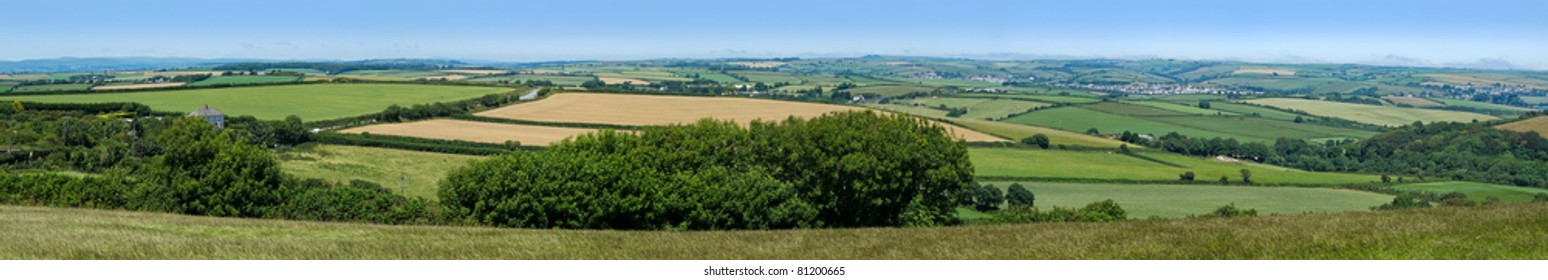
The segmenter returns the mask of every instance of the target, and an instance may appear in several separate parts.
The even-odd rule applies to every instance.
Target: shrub
[[[1035,207],[1035,194],[1025,188],[1025,187],[1018,183],[1012,183],[1009,187],[1007,193],[1007,201],[1010,206],[1014,206]]]

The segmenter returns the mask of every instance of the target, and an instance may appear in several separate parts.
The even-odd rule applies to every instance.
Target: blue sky
[[[8,1],[0,5],[0,60],[47,58],[127,56],[302,59],[447,58],[516,61],[690,57],[850,56],[868,54],[948,56],[991,58],[1075,57],[1219,59],[1306,63],[1321,62],[1548,69],[1548,1],[826,1],[288,1],[284,0],[246,1]]]

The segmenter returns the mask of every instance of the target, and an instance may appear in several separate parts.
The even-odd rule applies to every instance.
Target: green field
[[[1047,103],[1009,99],[956,98],[946,97],[926,97],[900,101],[933,108],[943,105],[952,108],[967,108],[967,113],[961,116],[962,118],[977,119],[999,119],[1014,114],[1024,113],[1035,108],[1046,107],[1052,105]]]
[[[203,217],[156,213],[12,206],[0,206],[0,255],[0,259],[822,259],[841,260],[864,259],[1546,259],[1548,250],[1548,203],[1479,207],[1459,207],[1373,212],[1356,212],[1225,219],[1188,219],[1110,223],[1065,223],[924,228],[876,228],[797,230],[700,231],[694,232],[500,229],[479,227],[405,226]]]
[[[1505,202],[1527,202],[1532,200],[1533,196],[1539,193],[1548,193],[1548,189],[1530,188],[1485,183],[1465,182],[1437,182],[1435,183],[1425,183],[1398,185],[1393,188],[1401,190],[1426,191],[1442,194],[1452,192],[1461,192],[1476,201],[1483,201],[1489,197],[1493,197]]]
[[[697,74],[702,79],[706,79],[714,81],[718,83],[740,83],[742,81],[734,77],[720,73],[717,71],[691,69],[686,70],[675,70],[672,72],[682,76],[687,76],[691,74]]]
[[[508,88],[489,87],[394,84],[309,84],[251,87],[134,92],[130,93],[17,96],[4,99],[40,102],[67,103],[135,102],[147,105],[156,110],[180,112],[193,110],[208,105],[232,116],[251,115],[261,119],[281,119],[289,115],[296,115],[307,121],[330,119],[379,112],[394,104],[405,106],[435,102],[468,99],[484,95],[512,91]]]
[[[623,72],[611,73],[598,73],[594,74],[599,77],[631,78],[649,81],[692,81],[692,79],[669,72],[657,71],[621,71]]]
[[[1240,115],[1236,113],[1218,110],[1201,108],[1195,105],[1185,105],[1171,102],[1149,101],[1127,101],[1124,103],[1129,103],[1147,106],[1181,113],[1203,115],[1212,115],[1227,116]]]
[[[1470,84],[1468,83],[1483,85],[1498,83],[1502,85],[1522,85],[1538,89],[1548,89],[1548,78],[1540,75],[1532,75],[1520,73],[1435,73],[1431,74],[1419,74],[1415,76],[1432,78],[1442,82],[1454,84]]]
[[[1056,129],[1003,122],[978,119],[954,118],[945,117],[946,112],[922,107],[896,104],[869,104],[868,107],[920,116],[947,121],[960,126],[1015,141],[1038,134],[1043,134],[1049,137],[1051,145],[1063,145],[1102,148],[1116,148],[1124,143],[1116,140]],[[1130,145],[1134,149],[1142,149],[1141,147]]]
[[[1379,176],[1358,174],[1311,172],[1244,161],[1240,162],[1226,162],[1210,158],[1194,157],[1162,152],[1138,152],[1142,155],[1173,164],[1168,165],[1110,151],[1074,151],[1007,148],[969,148],[969,154],[976,171],[976,176],[995,178],[1017,178],[1059,180],[1076,180],[1130,182],[1160,182],[1177,181],[1183,172],[1195,172],[1197,181],[1216,182],[1221,176],[1228,176],[1232,182],[1241,182],[1239,170],[1250,169],[1254,183],[1273,185],[1277,184],[1322,185],[1364,183],[1379,182]]]
[[[1024,100],[1036,101],[1052,103],[1071,104],[1080,104],[1100,102],[1100,99],[1083,97],[1071,96],[1043,95],[1004,94],[982,93],[961,93],[950,96],[980,98],[1000,98]]]
[[[547,80],[557,85],[570,86],[578,86],[582,83],[596,79],[594,76],[568,76],[546,75],[515,75],[511,76],[490,77],[482,78],[476,78],[468,81],[486,82],[503,81],[517,82],[535,80]]]
[[[51,84],[49,85],[38,85],[20,86],[13,89],[12,92],[20,93],[27,92],[42,92],[65,91],[83,91],[87,90],[93,86],[92,84]]]
[[[1540,105],[1544,104],[1548,104],[1548,96],[1522,96],[1521,99],[1525,102],[1529,104],[1536,104]]]
[[[1260,215],[1277,214],[1297,214],[1314,212],[1367,211],[1372,207],[1390,202],[1393,196],[1360,191],[1323,188],[1179,185],[1051,183],[1047,182],[1013,182],[1022,184],[1036,195],[1036,206],[1040,209],[1047,210],[1055,207],[1078,208],[1095,201],[1110,199],[1120,203],[1132,218],[1158,217],[1173,218],[1205,214],[1221,206],[1234,203],[1239,208],[1252,208],[1258,210]],[[1000,188],[1008,188],[1012,181],[982,181]]]
[[[899,96],[912,93],[929,93],[937,88],[911,85],[880,85],[878,86],[868,86],[848,89],[847,91],[856,94],[863,94],[869,96]]]
[[[1245,115],[1285,121],[1293,121],[1298,117],[1302,117],[1302,115],[1275,109],[1245,104],[1238,103],[1216,102],[1212,102],[1211,109],[1235,113],[1241,115]],[[1305,116],[1306,119],[1312,116]]]
[[[305,144],[278,154],[282,169],[287,173],[303,178],[315,178],[338,182],[347,182],[351,180],[362,180],[375,182],[397,193],[404,186],[407,191],[407,196],[427,198],[433,200],[437,200],[438,181],[444,178],[452,169],[460,167],[471,161],[483,157],[366,147],[330,145]]]
[[[1316,100],[1281,98],[1260,99],[1246,100],[1249,103],[1302,111],[1313,115],[1335,117],[1363,123],[1391,126],[1399,126],[1411,124],[1416,121],[1433,122],[1469,122],[1473,120],[1483,121],[1497,119],[1496,117],[1475,113],[1425,109],[1392,107]]]
[[[1441,98],[1430,98],[1430,100],[1443,104],[1447,106],[1452,106],[1479,110],[1509,112],[1524,112],[1537,111],[1534,109],[1511,106],[1464,100]]]
[[[222,85],[238,85],[259,84],[282,83],[292,82],[296,81],[299,77],[293,76],[216,76],[200,81],[187,84],[186,86],[192,87]]]

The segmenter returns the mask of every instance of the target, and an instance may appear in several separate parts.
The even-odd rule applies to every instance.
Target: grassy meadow
[[[974,119],[999,119],[1014,114],[1024,113],[1035,108],[1050,106],[1052,104],[1038,102],[1008,99],[955,98],[947,97],[938,97],[936,98],[918,98],[905,101],[916,105],[934,108],[938,106],[944,106],[954,108],[966,108],[968,112],[960,117]]]
[[[224,85],[242,85],[259,84],[286,83],[296,81],[300,77],[292,76],[215,76],[204,80],[187,84],[187,86],[192,87]]]
[[[1533,203],[1480,207],[1455,207],[1375,212],[1357,212],[1221,219],[1187,219],[1109,223],[1069,223],[917,228],[867,228],[847,229],[689,232],[502,229],[481,227],[403,226],[203,217],[158,213],[10,206],[0,206],[0,249],[0,259],[835,259],[1386,259],[1548,259],[1548,204]]]
[[[1470,182],[1437,182],[1433,183],[1425,183],[1409,184],[1394,186],[1397,190],[1427,191],[1442,194],[1452,192],[1461,192],[1471,199],[1477,201],[1483,201],[1490,197],[1494,197],[1504,202],[1527,202],[1532,200],[1533,196],[1539,193],[1548,193],[1548,189],[1530,188],[1494,184]]]
[[[437,199],[438,182],[452,170],[482,157],[474,156],[412,151],[382,148],[319,144],[305,144],[277,154],[282,170],[287,173],[302,178],[313,178],[346,183],[350,180],[363,180],[377,183],[395,192],[400,191],[400,183],[406,184],[406,196],[427,198],[433,200]]]
[[[1370,131],[1331,127],[1273,119],[1264,117],[1243,116],[1239,113],[1224,111],[1213,114],[1197,114],[1205,112],[1215,112],[1214,109],[1204,109],[1160,102],[1131,104],[1107,102],[1040,110],[1010,118],[1007,122],[1054,128],[1082,133],[1093,127],[1104,133],[1117,134],[1126,131],[1159,136],[1172,132],[1195,138],[1233,138],[1239,141],[1270,143],[1281,137],[1304,139],[1335,138],[1364,138],[1376,134]],[[1185,112],[1186,108],[1193,108],[1199,111]],[[1168,104],[1177,106],[1164,106],[1158,104]]]
[[[30,92],[43,92],[66,91],[84,91],[89,89],[94,85],[90,84],[50,84],[48,85],[36,85],[18,86],[11,90],[11,92],[19,93]]]
[[[1256,104],[1288,109],[1303,111],[1313,115],[1335,117],[1363,123],[1391,126],[1399,126],[1411,124],[1416,121],[1433,122],[1469,122],[1473,120],[1483,121],[1497,119],[1496,117],[1481,114],[1466,112],[1382,106],[1326,101],[1283,98],[1249,99],[1245,102]]]
[[[1247,162],[1227,162],[1213,159],[1158,152],[1138,152],[1140,154],[1166,163],[1158,162],[1110,151],[1075,151],[1008,148],[969,148],[969,155],[978,176],[992,178],[1016,178],[1020,180],[1052,180],[1126,182],[1166,182],[1179,180],[1179,175],[1185,172],[1194,172],[1197,181],[1216,182],[1224,175],[1233,183],[1241,183],[1240,170],[1247,169],[1251,171],[1252,179],[1256,184],[1334,185],[1379,182],[1379,175],[1313,172]]]
[[[1227,204],[1234,204],[1238,207],[1256,209],[1260,215],[1279,214],[1297,214],[1319,212],[1368,211],[1372,207],[1390,202],[1393,196],[1361,191],[1323,188],[1236,186],[1191,185],[1058,183],[1041,182],[980,181],[1003,189],[1014,183],[1020,183],[1036,195],[1036,207],[1046,210],[1055,207],[1078,208],[1092,202],[1111,199],[1119,203],[1132,218],[1160,217],[1165,218],[1174,218],[1205,214]]]
[[[296,115],[307,121],[329,119],[379,112],[394,104],[405,106],[435,102],[460,100],[513,90],[508,88],[488,87],[397,84],[310,84],[298,85],[134,92],[129,93],[16,96],[3,99],[10,100],[63,103],[138,102],[160,111],[191,111],[207,104],[230,116],[251,115],[261,119],[281,119],[289,115]]]

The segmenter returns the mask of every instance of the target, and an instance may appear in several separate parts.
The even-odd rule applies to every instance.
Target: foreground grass
[[[537,230],[464,227],[396,226],[197,217],[155,213],[7,206],[0,206],[0,255],[3,259],[1545,259],[1548,254],[1548,204],[1536,203],[1470,208],[1448,208],[1226,219],[1143,221],[1115,223],[1074,223],[924,228],[882,228],[764,231],[719,231],[697,232]]]
[[[400,183],[406,184],[407,197],[420,197],[436,200],[437,183],[452,170],[482,157],[380,148],[336,145],[305,144],[277,155],[283,170],[287,173],[303,178],[314,178],[345,183],[351,180],[362,180],[374,182],[394,191],[400,191]]]
[[[129,93],[14,96],[2,98],[6,101],[13,100],[59,103],[139,102],[159,111],[188,112],[206,105],[217,108],[229,116],[251,115],[260,119],[281,119],[289,115],[296,115],[307,121],[330,119],[379,112],[394,104],[403,106],[468,99],[484,95],[512,91],[508,88],[490,87],[402,84],[310,84],[296,85],[135,92]]]
[[[1324,188],[1188,185],[1142,184],[1092,184],[1068,183],[992,181],[981,181],[1003,189],[1014,183],[1020,183],[1036,195],[1036,207],[1047,210],[1053,207],[1078,208],[1093,202],[1109,199],[1116,201],[1134,218],[1160,217],[1175,218],[1206,214],[1224,205],[1233,204],[1240,208],[1256,209],[1260,215],[1277,214],[1296,214],[1320,212],[1367,211],[1372,207],[1393,201],[1391,195],[1351,190]]]

